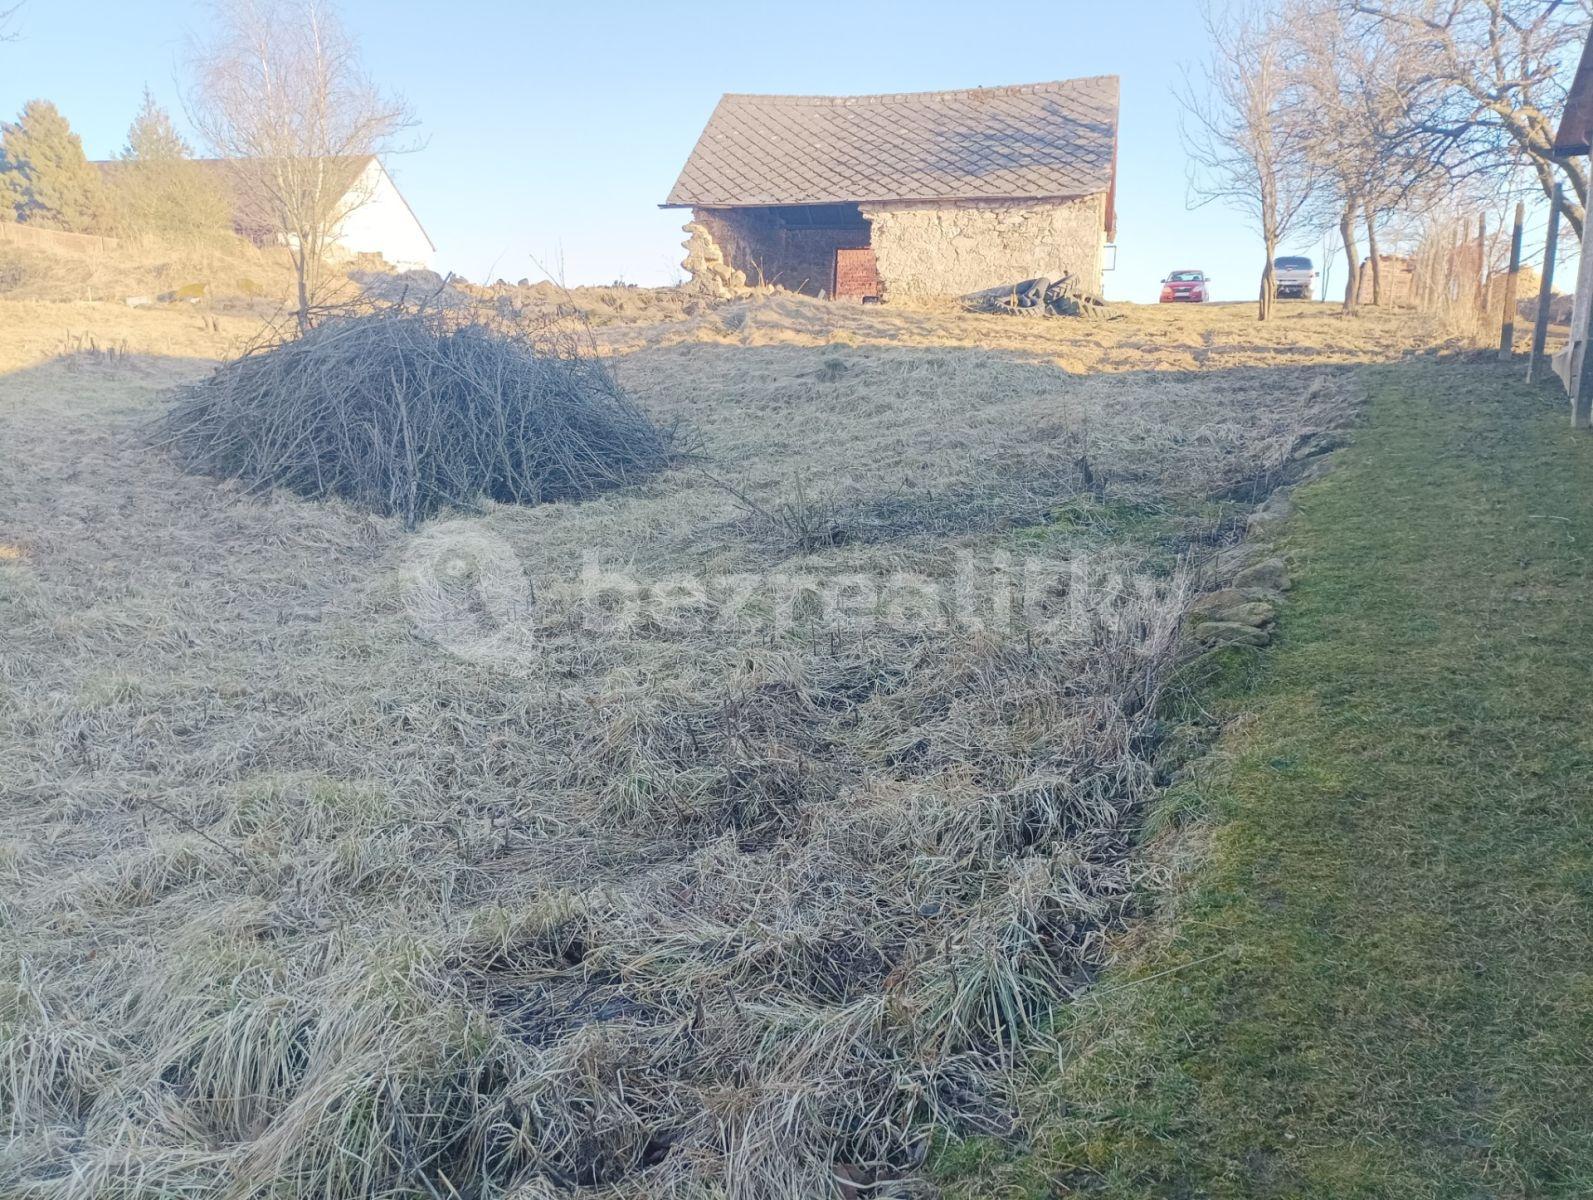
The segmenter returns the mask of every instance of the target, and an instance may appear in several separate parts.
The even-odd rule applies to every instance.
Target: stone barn
[[[724,296],[743,283],[772,285],[816,296],[873,301],[968,294],[1042,276],[1055,280],[1069,275],[1083,292],[1100,294],[1105,245],[1115,234],[1115,183],[1119,85],[1114,76],[1007,87],[848,97],[726,94],[718,104],[663,207],[692,209],[686,264],[699,288]]]

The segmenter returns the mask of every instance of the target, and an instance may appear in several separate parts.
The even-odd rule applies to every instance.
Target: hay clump
[[[240,480],[254,487],[283,487],[310,498],[339,497],[378,514],[402,517],[408,527],[448,506],[472,506],[483,499],[520,504],[583,499],[652,474],[671,461],[672,436],[627,398],[600,359],[581,351],[577,340],[438,312],[390,308],[326,320],[299,337],[265,342],[184,391],[162,423],[163,439],[186,470]]]

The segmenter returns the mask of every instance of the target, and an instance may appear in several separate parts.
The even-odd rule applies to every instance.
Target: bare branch
[[[1347,11],[1397,46],[1403,60],[1416,66],[1408,82],[1434,101],[1431,110],[1406,126],[1411,137],[1427,139],[1453,180],[1480,173],[1508,182],[1525,174],[1547,199],[1563,181],[1569,190],[1562,211],[1578,237],[1582,231],[1589,184],[1584,161],[1555,154],[1551,115],[1563,110],[1570,69],[1588,34],[1589,0],[1450,0],[1443,6],[1431,0],[1350,0]]]

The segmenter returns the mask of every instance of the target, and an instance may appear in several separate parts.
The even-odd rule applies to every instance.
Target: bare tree
[[[1589,0],[1350,0],[1355,12],[1403,44],[1407,61],[1423,65],[1417,84],[1437,89],[1441,102],[1407,122],[1408,136],[1428,143],[1430,156],[1444,162],[1453,176],[1512,174],[1520,163],[1527,165],[1546,198],[1563,179],[1569,190],[1562,212],[1580,238],[1588,195],[1588,174],[1583,160],[1555,155],[1553,119],[1563,109],[1568,72],[1588,35]]]
[[[1253,220],[1264,244],[1265,264],[1261,277],[1258,316],[1263,321],[1271,317],[1276,294],[1274,262],[1280,241],[1298,226],[1317,183],[1318,169],[1309,153],[1309,127],[1299,112],[1304,99],[1297,72],[1288,60],[1290,44],[1279,17],[1254,0],[1219,8],[1209,4],[1203,12],[1212,47],[1212,58],[1197,76],[1187,75],[1178,97],[1184,112],[1180,130],[1189,158],[1189,190],[1195,205],[1218,201],[1242,211]]]
[[[368,158],[391,148],[394,137],[413,123],[405,103],[380,92],[363,72],[356,47],[325,0],[221,0],[213,38],[195,51],[190,106],[194,123],[213,152],[228,163],[238,202],[249,224],[258,221],[289,248],[297,279],[297,317],[301,329],[309,327],[313,304],[321,290],[326,253],[349,215],[370,198],[369,192],[353,186]]]
[[[1366,76],[1365,47],[1357,42],[1342,19],[1342,6],[1335,0],[1296,0],[1285,8],[1286,27],[1294,45],[1290,55],[1305,100],[1293,112],[1303,122],[1308,154],[1320,173],[1320,184],[1313,198],[1311,220],[1323,229],[1337,224],[1347,266],[1342,308],[1347,315],[1355,312],[1359,299],[1359,256],[1355,233],[1377,170],[1377,147],[1362,122],[1362,82]]]
[[[1307,101],[1299,110],[1309,129],[1310,155],[1324,174],[1318,218],[1324,227],[1337,223],[1347,262],[1344,310],[1350,314],[1361,300],[1356,228],[1359,223],[1366,229],[1374,305],[1384,301],[1378,226],[1398,212],[1424,208],[1433,201],[1445,171],[1431,139],[1412,130],[1440,103],[1442,89],[1432,83],[1407,42],[1387,37],[1381,24],[1355,20],[1354,8],[1340,0],[1295,0],[1287,6],[1285,20],[1297,47],[1290,59],[1297,64]]]

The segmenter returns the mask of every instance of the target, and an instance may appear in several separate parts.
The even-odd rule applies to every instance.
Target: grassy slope
[[[1593,439],[1572,434],[1559,408],[1493,366],[1420,364],[1373,370],[1371,421],[1337,473],[1304,493],[1287,541],[1300,581],[1276,647],[1262,656],[1247,684],[1206,699],[1221,712],[1255,714],[1229,728],[1215,768],[1198,784],[1205,853],[1169,918],[1075,1015],[1052,1098],[1058,1113],[1031,1157],[1015,1162],[980,1162],[973,1147],[957,1163],[972,1194],[1050,1195],[1076,1188],[1120,1196],[1480,1197],[1593,1195],[1593,587]]]

